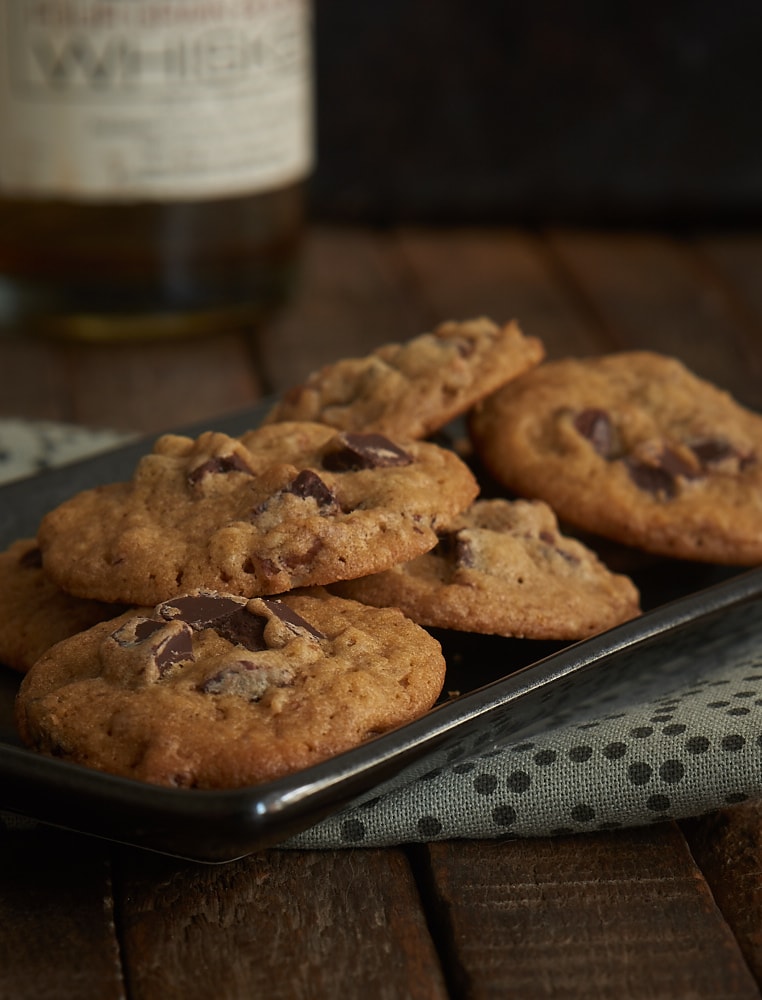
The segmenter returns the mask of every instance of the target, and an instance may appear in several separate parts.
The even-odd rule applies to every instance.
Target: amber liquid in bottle
[[[244,196],[188,201],[101,204],[0,197],[0,323],[5,327],[94,340],[216,333],[261,320],[284,300],[292,286],[302,228],[304,192],[300,182],[277,190]]]
[[[303,186],[311,165],[310,0],[228,0],[223,4],[164,3],[157,0],[57,0],[32,4],[22,0],[0,0],[0,326],[99,340],[222,332],[230,326],[256,321],[287,294],[294,269],[303,216]]]

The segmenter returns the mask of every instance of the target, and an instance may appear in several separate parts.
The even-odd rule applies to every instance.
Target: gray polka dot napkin
[[[760,608],[759,601],[730,614],[707,630],[687,633],[666,661],[661,650],[632,655],[631,701],[610,712],[592,703],[577,710],[566,724],[550,718],[542,735],[455,760],[448,766],[432,770],[409,785],[333,816],[289,841],[289,847],[378,846],[439,839],[542,836],[621,827],[697,815],[762,794],[762,623],[749,615]]]
[[[334,848],[344,846],[382,846],[437,839],[526,837],[615,828],[695,815],[762,795],[762,626],[759,600],[735,610],[707,627],[682,633],[668,654],[659,646],[630,655],[619,691],[607,689],[605,697],[591,697],[548,715],[532,738],[506,743],[509,727],[498,723],[448,753],[446,763],[424,772],[406,785],[330,817],[281,845],[293,848]],[[0,480],[9,481],[39,469],[71,461],[123,442],[124,435],[44,422],[0,421]]]
[[[93,430],[76,425],[47,421],[30,421],[19,419],[0,419],[0,483],[12,481],[57,465],[62,465],[116,446],[130,439],[131,435],[109,430]]]

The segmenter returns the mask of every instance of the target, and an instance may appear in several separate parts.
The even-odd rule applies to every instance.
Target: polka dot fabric
[[[762,647],[754,627],[731,643],[721,628],[722,648],[702,635],[682,651],[677,665],[692,664],[682,686],[674,670],[660,671],[658,663],[644,668],[643,685],[651,695],[619,710],[572,721],[534,738],[483,751],[424,774],[410,784],[326,820],[288,842],[289,847],[381,846],[436,839],[530,837],[619,828],[697,815],[762,794]],[[658,694],[660,672],[664,693]]]
[[[46,469],[72,462],[130,441],[134,436],[110,430],[97,430],[49,421],[29,421],[11,418],[0,419],[0,483],[13,481]]]

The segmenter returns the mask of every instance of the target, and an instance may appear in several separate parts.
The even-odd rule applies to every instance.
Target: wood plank
[[[400,275],[390,236],[369,230],[321,227],[311,231],[305,243],[301,278],[294,301],[262,334],[259,351],[271,391],[280,392],[303,380],[305,376],[325,363],[344,357],[362,356],[383,343],[408,339],[422,331],[425,318],[421,316]]]
[[[398,231],[399,250],[410,273],[408,281],[425,303],[432,322],[486,315],[500,323],[515,318],[527,333],[538,336],[543,340],[549,356],[596,353],[610,348],[605,329],[550,253],[543,238],[529,231],[465,227],[456,229],[402,229]]]
[[[500,843],[486,842],[430,844],[427,849],[432,891],[442,934],[439,950],[453,959],[449,972],[458,994],[473,1000],[484,997],[534,998],[653,1000],[666,997],[747,1000],[761,996],[736,941],[720,913],[676,826],[667,825],[602,834]]]
[[[762,984],[762,802],[753,802],[717,812],[705,817],[681,824],[694,857],[709,885],[725,918],[733,931],[749,966],[758,982]]]
[[[3,391],[0,398],[0,416],[65,420],[88,426],[149,433],[226,414],[254,403],[262,394],[250,349],[245,336],[228,336],[177,342],[162,341],[125,344],[60,343],[40,340],[0,339],[0,368],[3,374]]]
[[[67,358],[70,374],[74,418],[80,423],[92,426],[107,426],[120,430],[155,432],[193,422],[207,420],[242,409],[262,396],[246,339],[242,336],[227,335],[216,338],[202,338],[180,342],[158,341],[142,344],[68,345]]]
[[[437,956],[420,909],[419,897],[403,852],[396,850],[347,852],[268,852],[222,866],[200,866],[124,851],[118,909],[131,1000],[165,1000],[169,996],[201,1000],[249,997],[328,1000],[338,997],[410,998],[414,1000],[442,1000],[446,995]]]
[[[678,356],[697,374],[727,389],[747,405],[762,409],[762,383],[751,363],[753,341],[734,307],[725,283],[712,273],[690,239],[678,240],[662,234],[557,232],[550,235],[550,245],[600,316],[618,349],[648,349]]]
[[[16,831],[0,836],[0,996],[12,1000],[118,1000],[124,997],[119,951],[113,921],[110,856],[109,847],[101,842],[40,827],[34,831]]]
[[[0,417],[70,421],[73,416],[73,401],[67,379],[65,346],[22,337],[0,336],[0,372],[2,376],[2,390],[0,394]]]
[[[720,276],[725,278],[738,298],[738,306],[746,311],[746,319],[754,324],[759,335],[762,324],[762,284],[759,279],[762,268],[762,236],[756,231],[742,233],[699,235],[697,241],[700,250],[708,257]]]
[[[745,301],[754,318],[754,323],[759,323],[762,318],[762,287],[759,280],[760,267],[762,267],[762,235],[755,231],[749,232],[698,234],[697,243],[701,250],[711,259],[712,263],[723,275]]]
[[[754,233],[732,236],[704,236],[699,239],[698,245],[718,279],[726,285],[731,306],[747,333],[747,357],[749,377],[762,384],[762,284],[759,277],[762,272],[762,236]]]

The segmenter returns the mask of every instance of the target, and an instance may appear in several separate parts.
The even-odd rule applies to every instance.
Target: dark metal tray
[[[629,703],[635,695],[673,686],[697,665],[695,652],[722,641],[737,629],[762,628],[762,568],[748,571],[660,562],[646,565],[635,577],[648,609],[641,617],[581,643],[565,645],[436,631],[447,657],[446,700],[422,718],[312,768],[267,784],[227,791],[167,789],[117,777],[41,755],[21,747],[13,729],[12,707],[20,676],[0,665],[0,809],[69,829],[199,861],[220,863],[280,842],[340,808],[399,786],[437,767]],[[140,456],[151,448],[149,439],[0,488],[0,549],[18,538],[34,535],[42,514],[74,493],[100,483],[128,478]],[[235,435],[260,423],[264,407],[216,421],[214,428]],[[192,435],[208,425],[182,429]]]

